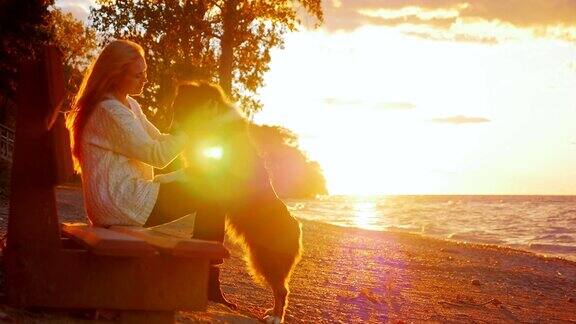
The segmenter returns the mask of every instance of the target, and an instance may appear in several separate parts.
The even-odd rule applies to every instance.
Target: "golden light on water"
[[[354,225],[359,228],[368,229],[375,229],[375,221],[377,216],[376,211],[376,203],[373,201],[359,201],[354,204]]]
[[[214,159],[219,160],[222,158],[223,152],[222,148],[219,146],[213,146],[215,147],[211,147],[204,149],[202,153],[205,157]]]

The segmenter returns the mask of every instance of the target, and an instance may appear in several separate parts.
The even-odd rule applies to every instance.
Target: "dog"
[[[186,129],[193,143],[183,155],[183,166],[195,165],[196,173],[203,172],[205,199],[216,200],[226,209],[226,230],[228,237],[242,246],[249,271],[255,281],[266,284],[271,288],[274,298],[274,306],[265,313],[263,319],[266,323],[283,323],[288,300],[290,277],[303,252],[301,224],[291,214],[274,189],[264,160],[250,135],[250,123],[228,102],[218,86],[207,83],[192,83],[179,86],[173,105],[174,123]],[[220,160],[202,156],[202,146],[217,145],[221,156]]]

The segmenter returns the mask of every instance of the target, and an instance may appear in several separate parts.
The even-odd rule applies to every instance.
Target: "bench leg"
[[[175,323],[175,312],[171,311],[120,311],[119,322],[125,324],[137,324],[141,323],[158,324],[171,324]]]

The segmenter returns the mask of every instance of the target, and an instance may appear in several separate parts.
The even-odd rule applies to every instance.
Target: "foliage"
[[[64,55],[64,65],[82,72],[87,67],[95,56],[95,50],[97,46],[96,41],[96,34],[95,30],[88,28],[80,21],[74,18],[71,13],[64,13],[60,10],[55,8],[50,11],[50,20],[51,30],[53,37],[53,41],[62,51]]]
[[[135,41],[145,48],[149,65],[148,77],[149,83],[142,101],[149,115],[157,114],[153,118],[161,127],[167,124],[169,113],[167,109],[173,89],[175,79],[202,79],[218,82],[229,95],[247,112],[254,112],[262,108],[256,97],[257,91],[263,84],[263,75],[269,68],[271,48],[283,46],[283,34],[297,28],[299,21],[298,15],[301,10],[307,12],[320,21],[322,20],[321,0],[284,0],[280,1],[260,0],[160,0],[156,1],[136,0],[122,0],[112,1],[100,0],[100,7],[92,9],[91,18],[95,27],[104,40],[111,38],[127,38]]]
[[[81,82],[83,77],[82,73],[94,58],[97,45],[95,30],[85,26],[82,22],[74,18],[71,13],[65,13],[54,7],[50,12],[50,28],[52,39],[51,43],[59,47],[63,54],[66,94],[65,102],[63,104],[63,109],[67,109],[71,104]]]
[[[33,59],[42,45],[46,44],[50,41],[51,37],[48,26],[49,24],[49,15],[48,8],[52,1],[34,0],[27,1],[15,0],[2,0],[0,3],[0,33],[1,37],[0,48],[0,97],[9,102],[13,102],[16,90],[17,76],[17,67],[20,61],[24,59]],[[11,105],[0,107],[0,122],[7,120],[14,120],[13,116],[8,116],[15,114],[15,111],[7,111]]]
[[[0,31],[2,38],[0,45],[0,96],[6,104],[1,107],[0,121],[8,121],[8,126],[13,127],[15,110],[8,107],[13,107],[16,89],[18,64],[23,61],[35,59],[43,45],[53,44],[63,50],[68,94],[74,93],[81,78],[81,72],[91,59],[96,46],[95,32],[83,26],[82,22],[73,18],[71,14],[65,14],[53,7],[53,1],[31,1],[7,0],[0,2]]]
[[[272,177],[272,181],[277,192],[281,197],[298,198],[311,198],[317,195],[327,194],[326,183],[320,165],[315,161],[310,161],[303,152],[299,149],[296,135],[288,129],[277,126],[258,126],[254,125],[251,129],[252,136],[266,160],[267,167]]]

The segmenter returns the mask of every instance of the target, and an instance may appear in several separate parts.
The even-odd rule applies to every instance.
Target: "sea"
[[[549,196],[441,195],[425,195],[423,196],[375,196],[367,197],[345,196],[323,196],[310,200],[290,199],[285,201],[293,215],[302,219],[332,224],[339,226],[359,228],[376,231],[408,232],[430,237],[456,241],[499,245],[567,259],[576,262],[576,196]]]

